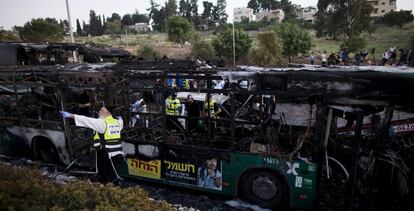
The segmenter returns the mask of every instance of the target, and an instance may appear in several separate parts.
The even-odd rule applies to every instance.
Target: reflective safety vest
[[[184,82],[184,87],[185,89],[189,89],[190,88],[190,84],[188,79],[185,79]]]
[[[122,152],[122,145],[120,141],[121,137],[121,126],[118,121],[111,116],[109,116],[104,119],[106,126],[106,128],[104,134],[100,134],[97,132],[95,132],[94,141],[94,146],[95,148],[99,148],[103,145],[108,153],[118,152]]]
[[[179,108],[181,104],[180,105],[180,100],[178,99],[177,98],[173,100],[172,97],[170,97],[167,99],[166,108],[166,114],[168,115],[172,115],[179,116],[180,112],[179,114]]]
[[[215,111],[214,108],[214,104],[215,106],[216,101],[212,99],[211,98],[209,103],[207,102],[205,102],[204,108],[206,113],[207,111],[208,113],[208,109],[210,111],[210,115],[213,116]]]

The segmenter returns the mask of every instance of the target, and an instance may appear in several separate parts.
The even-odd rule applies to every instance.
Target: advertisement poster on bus
[[[217,158],[209,158],[211,159],[206,159],[198,168],[198,175],[197,173],[198,181],[198,186],[201,187],[208,189],[217,190],[222,190],[222,177],[221,162],[220,160],[219,162]]]
[[[203,160],[197,164],[191,163],[164,160],[164,176],[167,180],[180,183],[196,186],[207,189],[216,190],[222,190],[222,175],[221,162],[216,158],[212,158]]]
[[[188,163],[180,162],[165,160],[164,163],[164,172],[165,178],[171,181],[188,184],[195,185],[197,184],[197,180],[196,165],[193,163]]]
[[[160,179],[161,177],[161,160],[145,161],[134,159],[128,159],[128,171],[130,175],[138,176],[147,178],[156,179]]]

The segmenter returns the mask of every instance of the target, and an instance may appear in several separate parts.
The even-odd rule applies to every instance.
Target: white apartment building
[[[269,21],[274,19],[279,23],[283,21],[285,17],[283,10],[279,9],[275,10],[266,10],[256,13],[256,21],[261,21],[265,19]]]
[[[368,0],[368,3],[372,4],[374,10],[371,14],[372,17],[379,17],[384,15],[390,12],[398,10],[397,9],[396,0]]]
[[[249,19],[247,20],[252,21],[254,20],[254,16],[253,9],[249,8],[234,8],[233,14],[234,22],[242,22],[243,19]]]
[[[299,16],[297,17],[304,20],[312,24],[314,24],[316,20],[316,18],[315,16],[317,12],[317,9],[314,7],[305,7],[307,8],[302,8]]]

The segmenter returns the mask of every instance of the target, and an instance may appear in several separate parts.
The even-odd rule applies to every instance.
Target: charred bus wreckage
[[[68,165],[74,163],[94,167],[94,156],[91,156],[93,130],[75,127],[74,123],[59,116],[59,111],[63,110],[90,116],[97,116],[96,110],[103,105],[112,105],[116,116],[122,116],[125,124],[122,134],[123,150],[127,158],[128,168],[123,171],[123,178],[137,179],[210,192],[216,194],[239,196],[264,207],[320,208],[356,210],[387,206],[394,208],[401,206],[412,197],[412,185],[414,113],[413,109],[414,69],[404,69],[391,67],[367,67],[321,68],[310,66],[286,68],[263,68],[242,66],[235,68],[223,69],[201,66],[191,61],[167,61],[108,64],[83,64],[59,66],[28,66],[0,67],[0,90],[1,96],[0,119],[2,135],[0,153],[7,154],[17,151],[23,154],[30,154],[44,161]],[[166,106],[170,96],[176,97],[178,105],[172,113]],[[214,177],[214,182],[208,182],[209,177]]]
[[[81,62],[90,63],[113,62],[126,61],[131,60],[135,57],[127,51],[107,46],[95,44],[79,44],[57,43],[40,44],[30,43],[0,43],[0,65],[56,65],[60,64],[63,65],[69,63],[74,62],[73,52],[75,52],[76,61]]]

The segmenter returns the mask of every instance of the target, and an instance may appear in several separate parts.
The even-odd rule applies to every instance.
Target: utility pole
[[[73,35],[72,24],[70,14],[69,4],[68,0],[66,0],[66,6],[68,18],[69,30],[71,42],[73,44],[75,44],[74,36]],[[77,50],[73,51],[73,61],[76,62],[77,62],[76,55],[76,51]]]
[[[236,55],[235,40],[235,31],[234,16],[233,18],[233,63],[235,67],[236,65]]]

